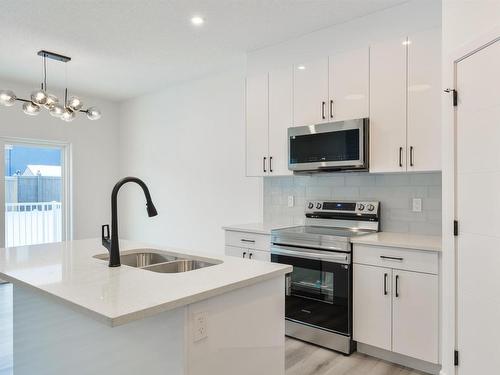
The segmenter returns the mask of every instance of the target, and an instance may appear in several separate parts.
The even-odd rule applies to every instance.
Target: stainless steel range
[[[273,230],[272,235],[271,258],[272,262],[291,264],[295,269],[286,277],[286,303],[285,310],[286,335],[349,354],[356,348],[352,338],[352,245],[349,238],[379,231],[379,202],[327,201],[310,201],[306,204],[305,217],[305,225],[295,227]]]

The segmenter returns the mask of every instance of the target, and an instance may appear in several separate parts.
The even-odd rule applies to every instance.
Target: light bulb
[[[90,120],[97,120],[101,118],[102,117],[102,113],[101,112],[98,108],[94,107],[90,107],[87,111],[87,118]]]
[[[23,105],[23,109],[24,113],[31,116],[35,116],[39,114],[40,112],[40,106],[34,103],[30,102],[25,102]]]
[[[40,105],[44,105],[46,102],[48,97],[46,92],[45,91],[40,89],[31,93],[31,101],[35,104]]]
[[[0,105],[9,106],[10,106],[14,105],[17,98],[13,91],[9,90],[0,90]]]
[[[73,110],[74,111],[78,111],[83,107],[83,103],[80,98],[79,98],[75,96],[71,96],[67,101],[66,106]]]
[[[65,108],[63,112],[60,117],[63,121],[68,122],[70,122],[74,120],[76,116],[75,113],[75,112],[68,108]]]
[[[47,99],[44,105],[45,108],[50,110],[50,108],[59,102],[59,100],[55,95],[49,94],[47,95]]]
[[[65,110],[65,109],[61,104],[57,103],[55,104],[53,104],[49,110],[50,115],[54,117],[61,117],[61,116]]]

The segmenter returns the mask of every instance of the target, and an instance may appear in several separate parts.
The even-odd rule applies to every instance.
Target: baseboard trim
[[[401,365],[407,367],[427,373],[433,375],[444,375],[441,371],[441,367],[439,364],[435,364],[428,362],[403,355],[389,351],[369,345],[357,342],[357,351],[361,353],[365,354],[382,359],[386,361]]]

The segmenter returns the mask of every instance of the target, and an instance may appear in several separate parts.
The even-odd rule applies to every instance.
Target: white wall
[[[401,5],[338,25],[323,29],[286,42],[248,53],[248,74],[256,74],[295,63],[304,63],[342,51],[368,46],[370,43],[405,36],[414,32],[437,28],[441,27],[441,0],[413,0]]]
[[[178,247],[223,253],[224,249],[224,236],[221,225],[260,221],[262,181],[258,179],[245,177],[244,71],[244,58],[240,64],[227,72],[166,89],[162,91],[125,102],[121,108],[120,132],[121,154],[121,174],[142,177],[149,187],[159,214],[156,218],[147,218],[142,193],[137,186],[125,186],[120,198],[120,228],[122,237]]]
[[[0,137],[12,137],[36,140],[47,140],[71,143],[73,168],[73,210],[74,238],[79,239],[100,236],[100,225],[109,222],[110,212],[110,203],[109,199],[112,187],[117,175],[116,166],[118,165],[117,150],[118,142],[117,138],[118,130],[118,105],[114,103],[81,95],[85,103],[99,107],[103,113],[103,117],[98,121],[91,121],[81,114],[77,119],[70,123],[66,123],[49,115],[47,110],[35,117],[25,115],[22,111],[22,103],[17,103],[12,107],[6,107],[0,106]],[[28,86],[0,80],[0,89],[12,89],[19,97],[28,97],[30,93],[38,85]],[[3,174],[1,183],[4,184]]]
[[[453,352],[455,345],[455,254],[453,230],[454,210],[454,124],[453,109],[449,95],[443,95],[442,159],[443,163],[442,179],[443,187],[443,241],[442,264],[442,363],[442,374],[450,375],[455,373],[455,368],[453,364]],[[492,30],[500,28],[500,0],[443,0],[442,7],[443,71],[442,69],[443,88],[454,88],[453,61],[461,52],[465,54],[464,46]]]

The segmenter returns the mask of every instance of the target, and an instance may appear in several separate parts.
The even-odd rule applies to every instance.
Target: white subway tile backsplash
[[[441,234],[441,173],[436,171],[431,173],[372,174],[364,173],[326,174],[278,177],[264,177],[264,220],[269,222],[286,223],[297,225],[304,224],[304,208],[306,200],[313,199],[378,200],[381,204],[381,229],[385,231],[418,233],[419,234]],[[422,198],[422,212],[412,212],[412,198]],[[293,195],[295,200],[295,207],[287,207],[288,195]]]

